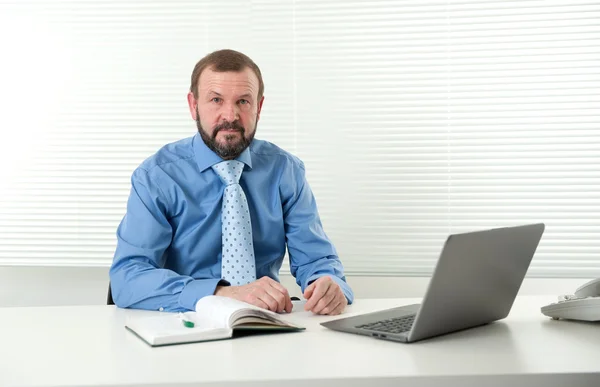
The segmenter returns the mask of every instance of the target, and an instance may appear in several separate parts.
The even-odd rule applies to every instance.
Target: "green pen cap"
[[[189,328],[193,328],[195,326],[194,322],[186,320],[182,320],[184,326]]]

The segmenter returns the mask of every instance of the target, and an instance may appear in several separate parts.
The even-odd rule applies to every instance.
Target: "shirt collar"
[[[223,159],[206,146],[199,133],[196,133],[193,139],[193,147],[195,158],[201,172],[202,172],[216,164],[223,161]],[[250,147],[247,147],[235,160],[242,162],[251,169],[252,165],[250,151]]]

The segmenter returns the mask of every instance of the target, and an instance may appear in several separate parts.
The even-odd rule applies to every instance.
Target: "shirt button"
[[[160,306],[159,311],[163,312],[161,311],[164,311],[164,309],[165,308],[161,307]]]

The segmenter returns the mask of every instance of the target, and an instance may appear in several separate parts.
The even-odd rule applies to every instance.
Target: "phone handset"
[[[581,286],[575,291],[574,295],[581,298],[588,297],[600,297],[600,278],[597,278],[586,283]]]

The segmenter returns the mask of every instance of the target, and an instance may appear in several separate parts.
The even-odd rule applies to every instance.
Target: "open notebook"
[[[125,327],[134,333],[151,346],[158,346],[215,340],[226,339],[233,337],[234,332],[266,332],[301,331],[305,328],[286,321],[278,314],[234,299],[218,296],[206,296],[197,302],[195,312],[175,313],[157,312],[157,315],[149,315],[129,316],[126,321]]]

